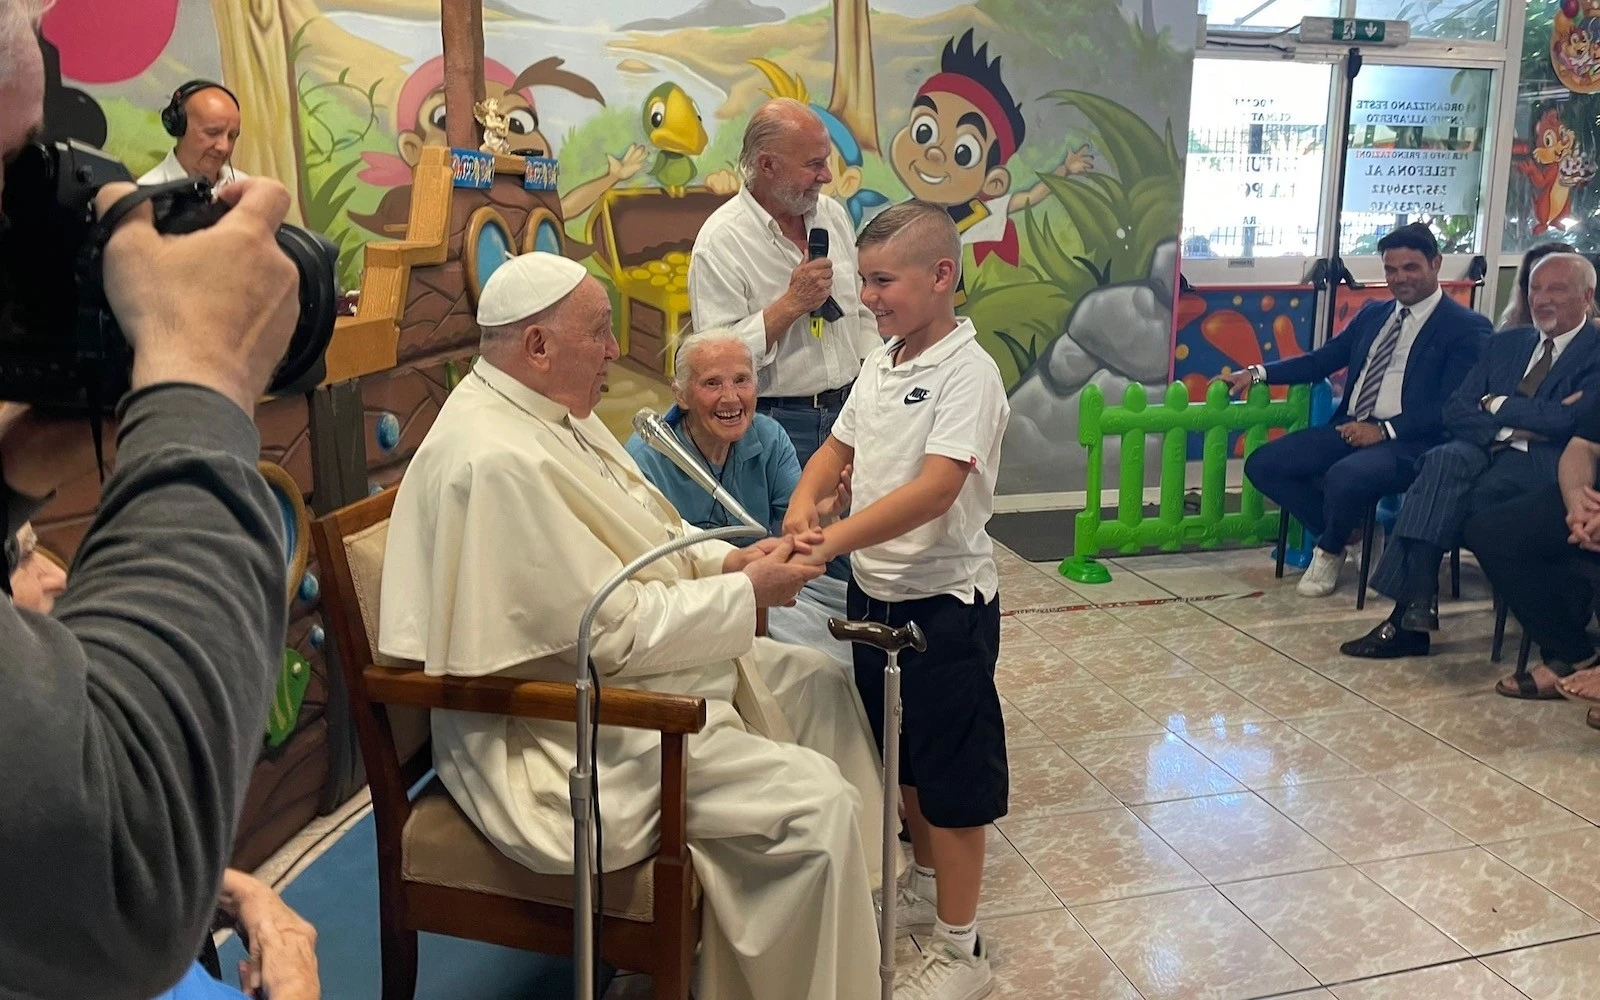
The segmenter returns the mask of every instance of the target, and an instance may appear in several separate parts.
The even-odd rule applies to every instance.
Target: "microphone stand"
[[[591,634],[593,623],[604,601],[638,571],[658,559],[707,540],[766,537],[767,526],[753,523],[688,534],[657,546],[627,564],[604,584],[587,606],[580,620],[577,640],[576,695],[576,760],[568,776],[574,825],[574,892],[573,896],[575,987],[575,1000],[595,1000],[595,961],[597,951],[594,930],[593,888],[601,859],[593,857],[591,821],[596,779],[591,763],[594,754],[591,697],[594,687],[590,679]]]

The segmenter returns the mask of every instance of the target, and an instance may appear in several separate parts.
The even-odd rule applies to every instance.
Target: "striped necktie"
[[[1410,316],[1410,309],[1402,307],[1398,311],[1394,320],[1380,337],[1369,355],[1363,376],[1360,394],[1350,412],[1351,419],[1358,421],[1367,420],[1373,415],[1387,370],[1394,356],[1404,322]]]

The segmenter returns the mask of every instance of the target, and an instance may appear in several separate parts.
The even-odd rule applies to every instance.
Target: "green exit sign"
[[[1318,44],[1399,46],[1409,41],[1410,27],[1408,21],[1398,20],[1306,17],[1302,19],[1298,34],[1299,42]]]
[[[1380,44],[1384,41],[1386,33],[1385,21],[1379,20],[1359,20],[1338,18],[1333,20],[1332,34],[1337,41]]]

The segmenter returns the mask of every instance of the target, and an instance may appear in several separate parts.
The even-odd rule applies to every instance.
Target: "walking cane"
[[[894,990],[896,901],[895,880],[899,822],[898,807],[899,740],[901,727],[900,668],[898,662],[900,651],[908,647],[918,652],[926,651],[926,636],[913,621],[898,629],[874,621],[853,622],[830,618],[828,625],[831,635],[837,640],[868,645],[883,651],[887,657],[884,673],[883,750],[882,904],[880,919],[880,972],[882,1000],[892,1000]]]

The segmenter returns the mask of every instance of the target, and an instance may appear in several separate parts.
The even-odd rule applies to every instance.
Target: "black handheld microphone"
[[[829,250],[829,234],[824,228],[812,228],[809,233],[808,246],[809,259],[827,258]],[[809,314],[813,317],[822,319],[827,322],[835,322],[844,314],[831,294],[820,307]]]

